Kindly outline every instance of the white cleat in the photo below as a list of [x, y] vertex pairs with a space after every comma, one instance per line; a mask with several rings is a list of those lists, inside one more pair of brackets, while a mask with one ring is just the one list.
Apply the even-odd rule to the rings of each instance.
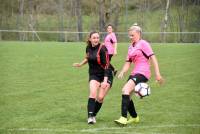
[[96, 117], [95, 116], [91, 118], [93, 118], [93, 123], [96, 123]]
[[88, 120], [88, 124], [94, 124], [93, 117], [89, 117]]

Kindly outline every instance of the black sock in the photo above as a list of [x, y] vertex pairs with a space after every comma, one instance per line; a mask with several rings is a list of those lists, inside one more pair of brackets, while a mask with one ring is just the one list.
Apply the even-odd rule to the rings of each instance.
[[129, 102], [128, 110], [130, 114], [133, 118], [137, 117], [137, 114], [135, 109], [134, 104], [132, 100], [132, 98]]
[[100, 109], [102, 105], [102, 103], [101, 103], [96, 100], [95, 103], [95, 107], [94, 111], [93, 116], [96, 116]]
[[111, 63], [110, 66], [110, 67], [112, 71], [115, 71], [115, 69]]
[[95, 105], [95, 99], [93, 98], [89, 98], [88, 101], [88, 107], [87, 105], [88, 113], [88, 117], [89, 117], [93, 116]]
[[129, 102], [129, 95], [122, 95], [122, 99], [121, 110], [121, 115], [126, 118], [127, 118], [127, 114]]

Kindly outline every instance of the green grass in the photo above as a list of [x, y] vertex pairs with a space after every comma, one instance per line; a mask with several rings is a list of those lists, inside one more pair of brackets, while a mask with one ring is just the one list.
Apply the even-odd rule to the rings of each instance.
[[[123, 128], [114, 124], [113, 120], [117, 119], [120, 115], [121, 95], [121, 89], [128, 76], [122, 80], [115, 78], [113, 86], [109, 93], [105, 98], [105, 102], [100, 112], [97, 117], [97, 123], [91, 126], [86, 123], [87, 115], [86, 110], [88, 94], [88, 65], [78, 69], [72, 67], [73, 62], [81, 61], [84, 56], [86, 44], [82, 43], [68, 43], [46, 42], [0, 42], [0, 129], [0, 133], [19, 134], [23, 133], [33, 134], [37, 133], [41, 134], [58, 133], [121, 133], [119, 134], [127, 133], [150, 134], [154, 133], [161, 134], [177, 133], [178, 134], [187, 134], [191, 133], [196, 134], [200, 133], [200, 60], [200, 44], [153, 44], [152, 46], [158, 58], [161, 72], [167, 82], [161, 87], [155, 84], [154, 73], [152, 71], [152, 77], [149, 83], [152, 94], [144, 99], [140, 99], [133, 96], [137, 111], [141, 119], [141, 123], [134, 125], [130, 125]], [[127, 51], [127, 43], [121, 44], [119, 46], [118, 56], [114, 57], [112, 62], [118, 70], [122, 67]]]

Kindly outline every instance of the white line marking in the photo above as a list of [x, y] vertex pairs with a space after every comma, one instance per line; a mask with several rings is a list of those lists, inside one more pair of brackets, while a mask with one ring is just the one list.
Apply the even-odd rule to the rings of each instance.
[[[186, 124], [188, 125], [180, 124], [168, 124], [164, 125], [151, 125], [153, 126], [149, 125], [143, 126], [137, 126], [139, 125], [132, 127], [128, 126], [130, 127], [106, 127], [98, 128], [90, 129], [86, 129], [87, 131], [91, 131], [96, 130], [94, 131], [109, 130], [116, 130], [121, 129], [119, 130], [124, 129], [131, 129], [135, 128], [133, 129], [138, 128], [166, 128], [171, 127], [169, 128], [175, 127], [173, 128], [178, 127], [191, 127], [200, 128], [200, 124]], [[83, 128], [82, 132], [84, 130]]]
[[[131, 133], [129, 132], [120, 132], [123, 130], [134, 129], [139, 128], [137, 129], [152, 128], [178, 128], [185, 127], [196, 128], [200, 128], [200, 124], [167, 124], [165, 125], [148, 125], [142, 126], [136, 125], [138, 126], [116, 127], [104, 127], [88, 129], [73, 130], [69, 129], [64, 129], [60, 128], [56, 129], [50, 128], [12, 128], [8, 129], [0, 128], [1, 130], [14, 131], [26, 131], [31, 132], [29, 131], [40, 132], [73, 132], [86, 133], [90, 133], [94, 132], [103, 133], [101, 132], [106, 133]], [[112, 131], [114, 130], [117, 130], [117, 132]], [[140, 133], [134, 133], [137, 134], [142, 134]]]

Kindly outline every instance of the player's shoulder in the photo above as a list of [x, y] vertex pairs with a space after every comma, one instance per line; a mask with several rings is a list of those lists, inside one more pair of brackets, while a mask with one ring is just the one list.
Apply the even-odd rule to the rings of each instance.
[[113, 31], [111, 34], [112, 36], [116, 36], [116, 35]]
[[91, 48], [90, 47], [88, 44], [86, 47], [86, 51], [87, 51]]
[[101, 44], [100, 48], [101, 46], [101, 50], [106, 51], [107, 51], [107, 49], [105, 45], [103, 44]]
[[139, 42], [143, 44], [151, 44], [149, 42], [143, 39], [142, 38]]
[[132, 49], [133, 47], [132, 43], [131, 45], [130, 43], [128, 46], [128, 49]]
[[86, 52], [87, 52], [91, 53], [89, 52], [93, 51], [92, 46], [91, 45], [87, 45], [86, 48]]
[[149, 42], [145, 40], [144, 41], [143, 39], [139, 41], [140, 46], [139, 44], [139, 46], [143, 48], [144, 47], [150, 47], [151, 46]]

